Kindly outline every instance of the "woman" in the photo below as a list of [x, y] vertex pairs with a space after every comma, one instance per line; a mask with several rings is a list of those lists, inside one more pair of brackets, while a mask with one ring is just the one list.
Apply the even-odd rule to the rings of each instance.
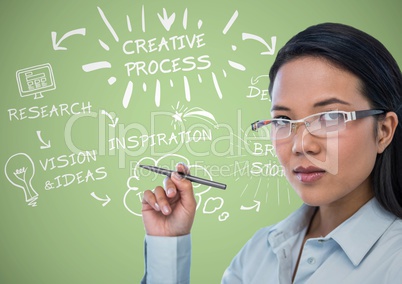
[[[402, 128], [398, 121], [402, 119], [402, 78], [400, 69], [394, 59], [380, 42], [363, 32], [346, 25], [327, 23], [310, 27], [293, 37], [279, 52], [270, 72], [270, 84], [269, 89], [272, 99], [271, 119], [258, 121], [252, 124], [252, 128], [269, 127], [278, 158], [284, 169], [287, 178], [304, 203], [302, 207], [280, 223], [260, 230], [251, 238], [234, 259], [223, 275], [221, 283], [401, 283], [402, 275], [402, 151], [398, 148], [402, 143]], [[146, 231], [146, 272], [143, 283], [188, 283], [190, 264], [190, 232], [196, 209], [191, 183], [174, 174], [171, 179], [166, 179], [163, 186], [144, 193], [142, 213]], [[179, 164], [176, 171], [183, 172], [189, 171], [184, 165]]]

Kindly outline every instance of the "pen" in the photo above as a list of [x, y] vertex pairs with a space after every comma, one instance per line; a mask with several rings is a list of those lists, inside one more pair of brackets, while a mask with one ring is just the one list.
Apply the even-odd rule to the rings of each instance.
[[[226, 184], [224, 184], [217, 182], [209, 180], [194, 176], [181, 173], [179, 173], [181, 176], [192, 182], [194, 182], [205, 185], [221, 189], [226, 189]], [[171, 176], [171, 175], [174, 171], [161, 168], [153, 166], [141, 165], [139, 165], [140, 167], [159, 174], [165, 175], [169, 177]]]

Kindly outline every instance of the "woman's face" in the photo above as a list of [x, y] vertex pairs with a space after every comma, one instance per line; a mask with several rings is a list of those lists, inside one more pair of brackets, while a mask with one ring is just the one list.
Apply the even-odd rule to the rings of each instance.
[[[308, 133], [304, 124], [296, 128], [290, 137], [275, 142], [276, 153], [285, 171], [287, 178], [304, 202], [313, 206], [332, 206], [344, 201], [357, 202], [372, 196], [371, 184], [369, 178], [377, 156], [377, 144], [375, 136], [375, 117], [368, 117], [348, 122], [346, 128], [328, 137], [317, 137]], [[303, 57], [291, 61], [283, 65], [277, 74], [272, 91], [272, 107], [271, 114], [273, 118], [288, 118], [292, 120], [298, 120], [317, 113], [334, 110], [347, 111], [366, 110], [371, 108], [367, 99], [361, 94], [359, 79], [352, 74], [336, 67], [324, 59], [309, 57]]]

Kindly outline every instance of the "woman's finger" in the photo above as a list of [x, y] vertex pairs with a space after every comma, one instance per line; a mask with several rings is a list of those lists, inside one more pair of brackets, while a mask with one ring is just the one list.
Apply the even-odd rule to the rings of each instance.
[[181, 162], [179, 162], [176, 166], [176, 168], [177, 172], [186, 174], [186, 175], [190, 174], [190, 171], [188, 167], [185, 163]]
[[180, 194], [181, 199], [183, 203], [184, 203], [186, 207], [189, 206], [193, 207], [195, 203], [195, 199], [193, 189], [192, 183], [188, 180], [181, 174], [177, 172], [173, 172], [171, 176], [171, 180], [175, 185], [177, 190]]
[[172, 181], [170, 177], [166, 177], [163, 182], [165, 191], [167, 196], [170, 198], [172, 198], [176, 196], [177, 191], [175, 183]]
[[163, 187], [159, 186], [157, 186], [154, 190], [153, 194], [154, 194], [157, 205], [160, 209], [160, 210], [164, 215], [168, 215], [171, 213], [171, 209], [168, 198], [165, 191]]
[[159, 211], [160, 211], [160, 209], [159, 205], [156, 200], [156, 198], [153, 191], [149, 190], [145, 190], [143, 195], [142, 204], [147, 205], [148, 205], [154, 209], [154, 210]]

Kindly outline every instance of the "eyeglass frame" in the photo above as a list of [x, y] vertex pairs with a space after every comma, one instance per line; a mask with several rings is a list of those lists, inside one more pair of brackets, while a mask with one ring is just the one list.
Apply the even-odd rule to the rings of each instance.
[[322, 112], [310, 115], [302, 119], [297, 120], [283, 119], [275, 118], [267, 120], [258, 120], [250, 124], [253, 131], [256, 131], [261, 128], [265, 126], [270, 124], [275, 121], [285, 121], [290, 124], [288, 136], [278, 139], [270, 139], [274, 140], [278, 140], [285, 139], [291, 136], [291, 134], [296, 127], [294, 126], [303, 122], [307, 130], [311, 135], [320, 137], [309, 131], [310, 122], [306, 120], [312, 117], [327, 114], [336, 113], [340, 113], [344, 115], [344, 126], [347, 122], [371, 116], [382, 114], [387, 112], [386, 110], [374, 109], [370, 109], [368, 110], [363, 110], [347, 112], [348, 111], [332, 111]]

